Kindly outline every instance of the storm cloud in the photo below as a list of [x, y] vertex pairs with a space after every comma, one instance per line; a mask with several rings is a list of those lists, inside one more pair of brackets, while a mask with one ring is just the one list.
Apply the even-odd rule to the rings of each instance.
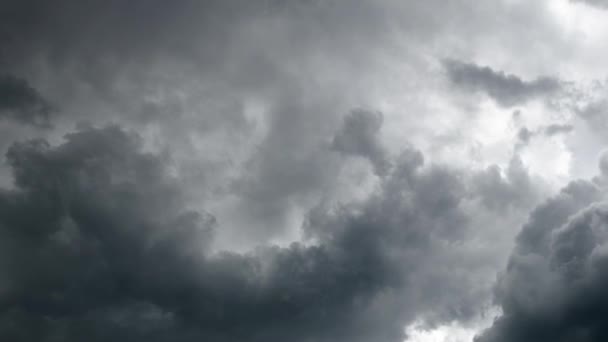
[[282, 0], [133, 0], [6, 0], [0, 6], [0, 202], [0, 341], [74, 341], [361, 342], [578, 341], [604, 341], [603, 259], [608, 181], [606, 147], [605, 40], [608, 30], [600, 2], [585, 1], [590, 7], [567, 0], [512, 1]]
[[[41, 140], [15, 143], [7, 153], [17, 188], [1, 192], [0, 207], [3, 264], [1, 336], [15, 341], [88, 340], [127, 340], [190, 341], [210, 338], [217, 341], [347, 340], [356, 341], [394, 341], [403, 338], [403, 324], [425, 311], [444, 312], [447, 317], [470, 317], [477, 302], [476, 284], [431, 271], [450, 261], [448, 252], [443, 256], [432, 252], [441, 245], [453, 243], [467, 235], [468, 213], [463, 203], [467, 189], [456, 174], [435, 166], [424, 170], [421, 152], [405, 149], [389, 173], [382, 178], [378, 191], [364, 203], [335, 207], [320, 205], [309, 214], [306, 225], [307, 235], [317, 242], [310, 246], [294, 243], [287, 247], [264, 247], [248, 254], [211, 253], [208, 247], [220, 225], [211, 214], [186, 208], [175, 180], [166, 174], [161, 158], [141, 151], [139, 137], [114, 126], [101, 129], [88, 128], [65, 136], [66, 142], [55, 147]], [[441, 294], [445, 286], [457, 288], [459, 300]]]
[[517, 239], [517, 244], [511, 256], [506, 270], [500, 275], [496, 292], [504, 314], [494, 322], [492, 327], [482, 334], [476, 341], [533, 341], [542, 340], [565, 341], [601, 341], [606, 337], [604, 304], [606, 300], [604, 288], [606, 276], [604, 266], [605, 262], [606, 208], [605, 158], [600, 162], [601, 174], [592, 181], [578, 181], [570, 184], [531, 213], [528, 223], [524, 226]]

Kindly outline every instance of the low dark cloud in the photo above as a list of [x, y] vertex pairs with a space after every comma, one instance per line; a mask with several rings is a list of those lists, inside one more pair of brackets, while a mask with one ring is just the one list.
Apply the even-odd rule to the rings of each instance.
[[557, 79], [548, 77], [542, 77], [530, 81], [526, 81], [515, 75], [506, 73], [503, 71], [497, 71], [487, 66], [481, 66], [471, 63], [467, 63], [452, 59], [448, 59], [443, 61], [449, 80], [455, 85], [469, 91], [484, 93], [495, 101], [501, 106], [506, 107], [511, 107], [522, 104], [532, 99], [553, 93], [560, 89], [560, 84]]
[[[108, 340], [153, 341], [197, 341], [203, 339], [218, 341], [403, 341], [406, 324], [425, 317], [436, 322], [471, 319], [488, 299], [483, 271], [460, 246], [471, 232], [472, 215], [468, 202], [472, 197], [480, 199], [490, 211], [501, 211], [532, 196], [518, 197], [514, 191], [530, 182], [523, 168], [512, 165], [506, 178], [495, 172], [465, 180], [460, 173], [444, 167], [425, 164], [422, 153], [407, 147], [379, 176], [378, 188], [364, 201], [337, 203], [321, 201], [307, 215], [303, 228], [308, 240], [283, 247], [266, 245], [248, 253], [212, 252], [210, 247], [221, 224], [210, 214], [189, 206], [176, 179], [167, 173], [168, 160], [142, 151], [141, 138], [115, 126], [100, 129], [88, 128], [67, 135], [63, 144], [54, 147], [42, 140], [14, 143], [6, 155], [13, 172], [15, 188], [0, 191], [0, 274], [0, 338], [13, 341], [103, 341]], [[345, 125], [335, 136], [344, 136], [349, 120], [376, 122], [380, 114], [356, 111], [345, 118]], [[377, 132], [368, 132], [366, 144], [377, 139]], [[353, 138], [362, 139], [357, 128]], [[384, 150], [374, 151], [388, 157]]]
[[[438, 246], [462, 239], [466, 231], [467, 213], [460, 205], [467, 189], [456, 174], [434, 166], [422, 171], [423, 156], [415, 150], [405, 150], [393, 168], [382, 178], [381, 187], [367, 202], [336, 207], [320, 205], [310, 213], [306, 226], [309, 237], [319, 242], [313, 246], [265, 247], [248, 254], [220, 253], [211, 255], [208, 248], [218, 225], [212, 215], [187, 209], [178, 187], [164, 170], [165, 161], [141, 151], [139, 138], [116, 127], [88, 129], [67, 135], [65, 144], [54, 147], [41, 140], [13, 144], [7, 155], [17, 188], [0, 193], [0, 223], [2, 266], [0, 336], [11, 341], [88, 341], [117, 340], [190, 341], [209, 338], [215, 341], [369, 341], [402, 341], [404, 324], [426, 311], [444, 312], [445, 318], [468, 317], [477, 303], [477, 289], [471, 284], [462, 287], [460, 278], [452, 279], [442, 272], [434, 272], [444, 260], [437, 255], [429, 257]], [[458, 292], [458, 297], [442, 293], [445, 287]]]
[[31, 125], [42, 127], [48, 127], [50, 124], [50, 117], [53, 109], [49, 102], [43, 98], [40, 94], [23, 79], [14, 76], [9, 74], [0, 74], [0, 118], [4, 118]]
[[490, 328], [475, 340], [481, 342], [574, 341], [589, 342], [602, 341], [608, 338], [608, 331], [605, 325], [607, 299], [605, 289], [607, 277], [606, 260], [606, 227], [608, 223], [608, 209], [606, 205], [604, 161], [601, 162], [602, 175], [593, 182], [579, 181], [571, 183], [556, 196], [535, 209], [517, 239], [517, 244], [511, 256], [506, 270], [500, 275], [496, 291], [503, 313]]

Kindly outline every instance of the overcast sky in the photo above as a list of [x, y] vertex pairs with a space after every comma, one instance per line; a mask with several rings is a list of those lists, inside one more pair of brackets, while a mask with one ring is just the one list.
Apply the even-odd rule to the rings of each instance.
[[0, 287], [0, 340], [20, 342], [150, 341], [273, 342], [593, 342], [608, 341], [608, 101], [608, 0], [129, 0], [0, 0]]

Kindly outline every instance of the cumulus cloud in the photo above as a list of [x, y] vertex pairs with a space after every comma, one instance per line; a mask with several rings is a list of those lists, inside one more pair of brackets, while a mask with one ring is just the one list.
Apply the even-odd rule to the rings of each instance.
[[218, 340], [293, 340], [341, 338], [350, 340], [370, 336], [382, 340], [381, 334], [400, 334], [397, 320], [388, 320], [383, 328], [394, 325], [389, 332], [372, 328], [373, 323], [356, 324], [383, 291], [401, 286], [403, 267], [385, 253], [383, 245], [391, 242], [386, 235], [400, 234], [366, 222], [367, 218], [344, 216], [343, 231], [334, 232], [320, 247], [271, 248], [252, 255], [222, 254], [214, 257], [206, 256], [205, 249], [212, 236], [214, 217], [183, 209], [177, 189], [163, 172], [159, 159], [139, 151], [137, 139], [116, 127], [92, 129], [70, 134], [64, 144], [53, 148], [43, 141], [32, 141], [13, 145], [8, 154], [18, 189], [2, 192], [1, 209], [3, 244], [2, 337], [14, 340], [103, 340], [108, 338], [138, 340], [188, 340], [207, 338]]
[[[586, 99], [587, 89], [564, 89], [561, 74], [576, 80], [596, 74], [604, 53], [595, 42], [602, 26], [575, 19], [562, 24], [562, 8], [548, 1], [394, 1], [222, 0], [194, 1], [5, 0], [0, 11], [0, 150], [7, 155], [0, 167], [0, 340], [15, 341], [336, 341], [405, 341], [415, 329], [477, 326], [491, 303], [496, 276], [516, 244], [513, 260], [520, 249], [538, 251], [553, 276], [555, 265], [570, 277], [584, 277], [592, 238], [569, 227], [548, 237], [544, 227], [598, 225], [605, 211], [597, 202], [606, 185], [606, 172], [588, 182], [575, 183], [534, 211], [519, 238], [514, 238], [531, 210], [571, 177], [568, 166], [588, 167], [575, 158], [602, 150], [578, 120], [582, 118], [601, 134], [605, 106], [600, 97]], [[524, 311], [511, 301], [538, 283], [514, 281], [506, 271], [498, 286], [498, 302], [512, 318]], [[566, 162], [559, 177], [549, 161], [554, 156]], [[496, 326], [483, 336], [513, 336]], [[518, 107], [517, 121], [495, 112], [510, 112]], [[503, 326], [526, 325], [521, 317]], [[558, 276], [554, 288], [561, 294], [563, 281]], [[576, 15], [602, 14], [577, 8]], [[465, 62], [484, 60], [488, 67]], [[534, 269], [539, 284], [544, 273]], [[531, 145], [523, 152], [512, 146]], [[527, 80], [525, 75], [548, 75]]]
[[[535, 209], [520, 233], [506, 269], [500, 276], [497, 286], [497, 298], [504, 312], [490, 328], [478, 337], [476, 341], [500, 342], [550, 340], [555, 341], [600, 341], [608, 336], [603, 322], [606, 297], [604, 289], [606, 280], [605, 269], [606, 231], [607, 217], [605, 180], [599, 178], [594, 181], [582, 181], [572, 182], [557, 195]], [[600, 165], [603, 173], [604, 161]]]
[[560, 84], [557, 79], [548, 77], [543, 77], [528, 81], [523, 80], [515, 75], [506, 73], [503, 71], [497, 71], [487, 66], [481, 66], [474, 64], [451, 59], [444, 60], [444, 65], [447, 72], [448, 79], [455, 85], [469, 91], [484, 93], [491, 98], [498, 104], [504, 107], [512, 107], [526, 102], [532, 99], [553, 93], [560, 89]]
[[[483, 304], [484, 287], [461, 275], [480, 271], [475, 265], [455, 264], [452, 258], [461, 252], [456, 246], [438, 254], [436, 250], [457, 243], [470, 233], [468, 226], [471, 220], [466, 198], [477, 193], [454, 171], [431, 165], [424, 167], [424, 157], [416, 150], [406, 148], [383, 175], [377, 191], [366, 201], [336, 205], [320, 203], [307, 216], [305, 229], [312, 245], [294, 243], [287, 247], [267, 246], [245, 254], [229, 252], [212, 253], [209, 248], [216, 230], [222, 226], [211, 214], [188, 208], [177, 183], [165, 170], [166, 160], [142, 151], [140, 137], [114, 126], [101, 129], [89, 128], [67, 135], [63, 144], [54, 147], [41, 140], [15, 143], [6, 155], [13, 170], [16, 189], [2, 191], [0, 199], [0, 229], [2, 236], [2, 272], [0, 334], [6, 339], [50, 341], [56, 339], [75, 341], [115, 339], [173, 341], [189, 341], [201, 339], [255, 341], [337, 341], [400, 341], [407, 323], [426, 314], [440, 320], [467, 319]], [[517, 171], [513, 171], [512, 185], [519, 186]]]

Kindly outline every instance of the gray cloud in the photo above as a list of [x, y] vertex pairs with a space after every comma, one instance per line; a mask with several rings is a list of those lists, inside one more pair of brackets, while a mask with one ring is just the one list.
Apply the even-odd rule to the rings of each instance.
[[[571, 105], [572, 111], [585, 121], [594, 132], [598, 133], [598, 135], [603, 136], [602, 133], [607, 126], [608, 128], [608, 101], [602, 98], [597, 100], [585, 101], [584, 105]], [[576, 103], [576, 98], [571, 100]]]
[[[166, 172], [162, 158], [142, 152], [139, 137], [115, 127], [101, 129], [86, 129], [66, 136], [66, 142], [56, 148], [41, 140], [13, 144], [7, 155], [14, 174], [16, 188], [0, 192], [1, 273], [0, 302], [0, 337], [18, 341], [88, 341], [117, 340], [189, 341], [207, 339], [218, 341], [347, 341], [402, 341], [404, 324], [425, 315], [440, 320], [466, 319], [473, 316], [485, 297], [484, 286], [462, 275], [480, 271], [474, 266], [455, 260], [457, 245], [469, 232], [470, 216], [464, 202], [472, 193], [457, 172], [433, 165], [425, 166], [421, 153], [407, 148], [381, 178], [380, 188], [367, 201], [333, 205], [320, 203], [308, 216], [305, 227], [308, 237], [317, 242], [309, 247], [296, 242], [288, 247], [264, 247], [248, 254], [209, 253], [215, 230], [222, 227], [211, 215], [188, 209], [178, 185]], [[510, 171], [513, 186], [520, 186], [514, 171]]]
[[449, 80], [455, 85], [470, 91], [484, 93], [503, 107], [511, 107], [522, 104], [532, 99], [553, 93], [560, 89], [560, 82], [556, 79], [547, 77], [543, 77], [530, 81], [526, 81], [513, 74], [508, 74], [503, 71], [497, 71], [487, 66], [479, 66], [475, 64], [462, 62], [457, 60], [449, 59], [443, 61]]
[[528, 129], [524, 127], [525, 128], [521, 128], [518, 132], [518, 138], [523, 145], [527, 145], [530, 142], [531, 138], [535, 136], [536, 134]]
[[[401, 266], [390, 260], [383, 249], [388, 231], [374, 231], [365, 218], [345, 217], [346, 221], [354, 220], [319, 247], [293, 246], [287, 249], [269, 249], [250, 256], [231, 254], [205, 258], [205, 246], [211, 238], [212, 218], [182, 210], [177, 190], [163, 174], [159, 160], [138, 151], [136, 138], [112, 127], [101, 130], [88, 130], [68, 135], [66, 144], [53, 148], [41, 140], [13, 145], [8, 154], [18, 190], [2, 192], [0, 212], [3, 241], [2, 337], [13, 340], [104, 340], [108, 338], [139, 340], [186, 340], [212, 338], [217, 341], [248, 340], [283, 340], [288, 337], [296, 340], [337, 338], [350, 340], [370, 335], [382, 341], [381, 329], [363, 329], [362, 313], [380, 290], [400, 286]], [[385, 334], [401, 334], [392, 329]]]
[[[61, 103], [62, 115], [57, 121], [57, 135], [70, 131], [75, 123], [82, 121], [98, 125], [114, 123], [140, 131], [145, 138], [153, 137], [154, 148], [166, 150], [174, 158], [175, 166], [192, 197], [211, 206], [223, 206], [217, 215], [231, 221], [218, 239], [240, 248], [249, 248], [273, 238], [283, 238], [287, 230], [293, 230], [294, 212], [301, 214], [310, 208], [320, 193], [331, 190], [336, 167], [319, 142], [330, 139], [344, 112], [355, 106], [368, 104], [369, 82], [364, 70], [381, 62], [377, 53], [390, 38], [391, 21], [386, 21], [385, 7], [363, 1], [350, 2], [332, 1], [201, 1], [181, 0], [168, 4], [162, 1], [62, 1], [61, 6], [38, 0], [6, 1], [0, 17], [0, 39], [6, 43], [0, 69], [20, 71], [54, 103]], [[362, 73], [356, 81], [350, 76], [354, 67]], [[427, 6], [414, 6], [425, 11]], [[385, 6], [397, 6], [388, 1]]]
[[604, 0], [570, 0], [571, 2], [580, 3], [584, 3], [589, 5], [598, 7], [603, 9], [608, 8], [608, 1]]
[[382, 114], [378, 112], [373, 112], [360, 109], [351, 112], [345, 119], [342, 127], [333, 138], [332, 148], [348, 155], [360, 156], [368, 159], [374, 167], [377, 174], [382, 175], [386, 172], [389, 166], [388, 157], [379, 139], [379, 133], [383, 120]]
[[510, 207], [519, 207], [525, 210], [535, 205], [541, 196], [537, 188], [536, 180], [532, 179], [528, 173], [519, 157], [515, 156], [504, 170], [504, 175], [502, 170], [496, 166], [492, 166], [481, 172], [475, 174], [472, 184], [474, 188], [474, 193], [478, 194], [482, 200], [482, 204], [486, 207], [499, 212]]
[[544, 128], [544, 134], [548, 136], [552, 136], [560, 134], [569, 133], [574, 129], [574, 125], [564, 124], [552, 124], [545, 127]]
[[570, 133], [574, 130], [574, 126], [569, 124], [551, 124], [539, 127], [535, 130], [531, 130], [525, 127], [519, 129], [517, 135], [518, 141], [515, 148], [517, 152], [518, 151], [527, 146], [535, 139], [539, 137], [552, 137]]
[[[58, 103], [63, 113], [54, 117], [52, 131], [2, 121], [0, 150], [11, 144], [0, 177], [15, 181], [0, 191], [0, 339], [23, 341], [359, 341], [404, 341], [404, 327], [415, 321], [429, 327], [448, 322], [471, 323], [489, 302], [496, 272], [508, 255], [515, 229], [543, 196], [542, 180], [531, 176], [517, 157], [504, 167], [492, 166], [477, 171], [440, 163], [446, 150], [459, 165], [468, 163], [455, 139], [435, 143], [442, 130], [469, 126], [465, 114], [446, 109], [433, 57], [484, 55], [490, 46], [501, 46], [491, 56], [517, 50], [514, 66], [527, 70], [528, 56], [539, 64], [569, 43], [542, 2], [404, 1], [210, 0], [148, 1], [6, 0], [0, 13], [0, 73], [24, 76], [15, 83], [32, 103]], [[550, 94], [560, 85], [550, 77], [527, 81], [489, 68], [453, 61], [450, 79], [459, 87], [486, 94], [506, 108]], [[542, 124], [530, 136], [568, 133], [569, 126]], [[17, 118], [13, 109], [6, 116], [25, 123], [39, 122], [26, 115]], [[406, 144], [415, 140], [425, 154]], [[497, 22], [490, 13], [500, 13], [506, 20]], [[537, 72], [553, 71], [546, 62]], [[350, 108], [383, 108], [381, 112]]]
[[594, 182], [580, 181], [571, 183], [556, 196], [535, 209], [520, 233], [506, 269], [500, 276], [497, 287], [497, 297], [504, 313], [494, 322], [493, 326], [475, 340], [482, 342], [498, 342], [550, 340], [555, 341], [603, 341], [608, 335], [604, 324], [606, 296], [604, 291], [606, 278], [605, 262], [607, 213], [605, 187], [601, 177]]
[[33, 88], [24, 80], [8, 74], [0, 74], [0, 118], [3, 117], [22, 123], [42, 127], [48, 127], [50, 124], [50, 116], [53, 109], [51, 105]]

